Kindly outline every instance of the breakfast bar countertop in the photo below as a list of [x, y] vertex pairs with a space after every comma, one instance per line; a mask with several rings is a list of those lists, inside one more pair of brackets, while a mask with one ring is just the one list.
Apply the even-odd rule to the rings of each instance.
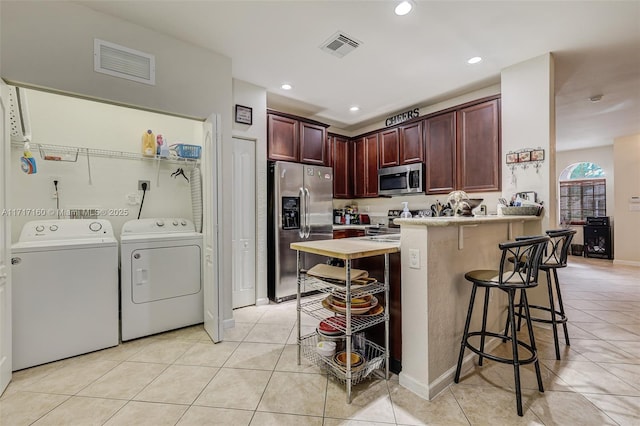
[[395, 253], [400, 251], [400, 242], [375, 241], [364, 238], [345, 238], [343, 239], [332, 239], [291, 243], [290, 248], [296, 250], [326, 256], [347, 260], [348, 259], [355, 259], [391, 253]]
[[481, 224], [488, 223], [503, 223], [541, 220], [542, 216], [525, 216], [505, 215], [501, 216], [493, 215], [487, 215], [485, 216], [458, 216], [423, 217], [405, 218], [398, 218], [394, 220], [394, 224], [399, 225], [422, 225], [439, 227], [452, 226], [460, 226]]

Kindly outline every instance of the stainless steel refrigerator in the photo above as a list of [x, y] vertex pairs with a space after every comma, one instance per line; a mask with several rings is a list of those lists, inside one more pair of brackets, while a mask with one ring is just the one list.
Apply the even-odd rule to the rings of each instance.
[[[270, 299], [277, 302], [293, 298], [297, 295], [296, 252], [289, 247], [292, 242], [332, 239], [333, 187], [333, 172], [331, 167], [318, 166], [279, 161], [269, 162], [268, 187], [269, 191], [268, 210], [268, 294]], [[302, 267], [308, 269], [318, 263], [326, 263], [326, 257], [303, 253]]]

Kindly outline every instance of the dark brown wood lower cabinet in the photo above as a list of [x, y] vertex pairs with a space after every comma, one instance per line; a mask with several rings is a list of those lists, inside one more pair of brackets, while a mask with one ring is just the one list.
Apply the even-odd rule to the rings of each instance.
[[[401, 371], [402, 353], [402, 322], [401, 299], [401, 272], [400, 253], [395, 253], [390, 255], [389, 275], [390, 281], [390, 287], [389, 291], [390, 297], [389, 303], [390, 307], [389, 335], [390, 357], [390, 370], [396, 374]], [[370, 276], [375, 278], [380, 281], [384, 280], [384, 256], [373, 256], [352, 261], [352, 268], [368, 270]], [[384, 322], [366, 330], [367, 338], [384, 347], [384, 337], [385, 333], [384, 326]], [[379, 299], [379, 303], [384, 304], [384, 292], [374, 295]]]

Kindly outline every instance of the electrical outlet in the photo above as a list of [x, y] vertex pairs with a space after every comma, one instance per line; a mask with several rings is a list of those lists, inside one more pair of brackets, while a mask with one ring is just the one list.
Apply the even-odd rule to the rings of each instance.
[[144, 183], [146, 183], [146, 191], [149, 192], [151, 187], [150, 182], [149, 180], [138, 180], [138, 190], [143, 190], [142, 185]]
[[[60, 177], [55, 176], [51, 176], [51, 194], [52, 194], [51, 198], [53, 199], [57, 199], [58, 197], [58, 191], [60, 187], [61, 180]], [[57, 185], [58, 187], [56, 190], [56, 185], [53, 181], [57, 181]]]
[[410, 249], [409, 252], [409, 267], [413, 269], [420, 269], [420, 253], [419, 249]]

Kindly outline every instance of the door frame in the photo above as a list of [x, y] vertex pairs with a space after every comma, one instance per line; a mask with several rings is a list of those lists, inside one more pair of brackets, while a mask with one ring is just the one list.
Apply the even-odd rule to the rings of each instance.
[[[11, 223], [9, 215], [1, 214], [0, 219], [3, 223], [4, 235], [0, 235], [0, 279], [5, 281], [0, 290], [0, 396], [4, 392], [12, 378], [12, 340], [11, 281]], [[9, 203], [10, 169], [11, 148], [8, 104], [9, 86], [0, 78], [0, 104], [2, 124], [0, 139], [0, 152], [2, 152], [0, 168], [0, 210], [7, 208]]]
[[[203, 123], [204, 128], [203, 155], [202, 168], [203, 194], [203, 257], [201, 262], [203, 270], [204, 316], [204, 328], [214, 343], [223, 340], [223, 292], [221, 264], [220, 259], [223, 252], [223, 241], [224, 229], [220, 224], [223, 218], [222, 193], [222, 171], [221, 120], [220, 115], [213, 113]], [[207, 265], [211, 265], [211, 271]]]

